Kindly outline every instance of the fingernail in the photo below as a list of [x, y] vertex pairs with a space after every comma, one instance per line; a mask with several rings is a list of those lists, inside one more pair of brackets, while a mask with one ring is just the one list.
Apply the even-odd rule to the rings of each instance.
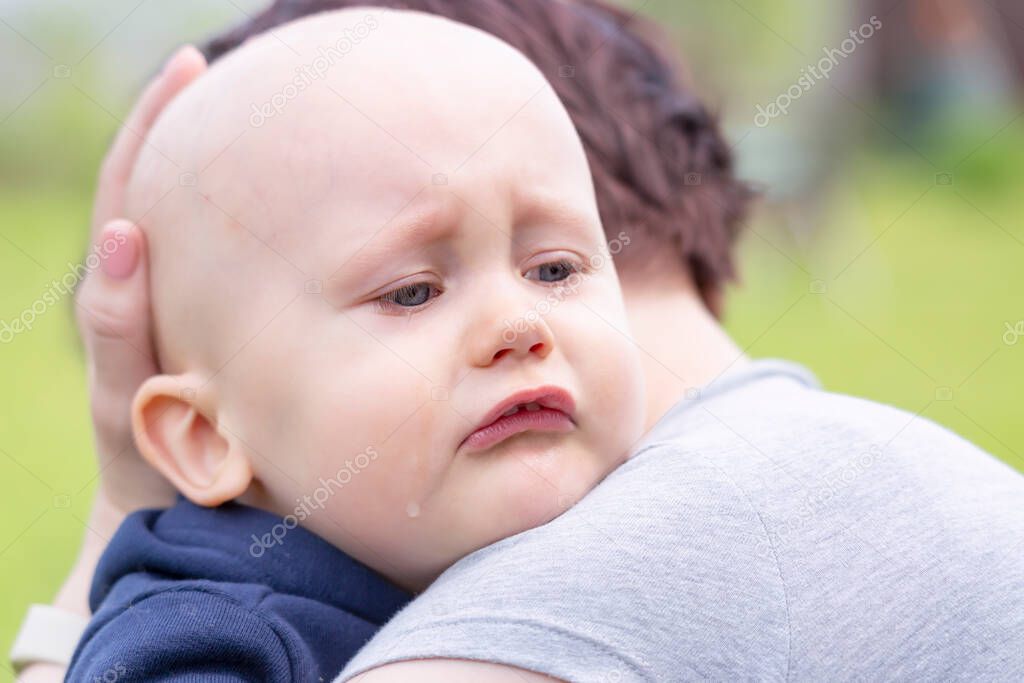
[[171, 70], [172, 66], [187, 59], [199, 60], [203, 60], [202, 54], [194, 45], [188, 44], [177, 49], [169, 59], [165, 62], [162, 73], [166, 74]]
[[119, 280], [127, 279], [133, 274], [138, 264], [138, 250], [137, 241], [131, 233], [129, 227], [122, 222], [107, 225], [101, 233], [98, 249], [102, 270], [109, 277]]

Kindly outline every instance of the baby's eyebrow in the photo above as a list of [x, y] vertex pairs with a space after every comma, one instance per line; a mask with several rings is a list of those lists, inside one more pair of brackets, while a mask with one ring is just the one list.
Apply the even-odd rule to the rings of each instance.
[[336, 270], [335, 276], [341, 276], [343, 271], [347, 274], [369, 272], [376, 268], [399, 251], [419, 250], [451, 236], [458, 228], [458, 222], [443, 206], [433, 203], [417, 209], [402, 211], [390, 220]]
[[549, 227], [556, 225], [580, 230], [587, 235], [592, 228], [593, 219], [570, 203], [554, 195], [543, 193], [517, 193], [516, 211], [514, 224], [523, 228], [534, 226]]

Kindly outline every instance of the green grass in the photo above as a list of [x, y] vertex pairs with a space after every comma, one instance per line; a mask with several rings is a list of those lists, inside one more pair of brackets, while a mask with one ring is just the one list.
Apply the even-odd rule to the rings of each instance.
[[[1014, 347], [1003, 344], [1004, 322], [1024, 319], [1024, 243], [1021, 198], [1001, 183], [1024, 169], [983, 154], [949, 186], [935, 185], [934, 171], [921, 164], [874, 154], [850, 161], [840, 185], [825, 200], [817, 229], [800, 238], [781, 228], [785, 221], [778, 210], [764, 213], [742, 244], [744, 286], [731, 295], [726, 325], [751, 355], [787, 357], [809, 365], [828, 388], [894, 404], [942, 423], [1020, 469], [1024, 469], [1024, 427], [1018, 399], [1024, 368], [1024, 339]], [[28, 602], [49, 601], [69, 566], [84, 532], [95, 476], [84, 373], [69, 301], [64, 300], [39, 317], [33, 329], [0, 347], [4, 391], [0, 395], [0, 479], [6, 488], [0, 506], [5, 523], [0, 534], [0, 583], [7, 588], [0, 609], [0, 647], [5, 653]], [[89, 208], [89, 197], [38, 187], [0, 195], [0, 319], [10, 320], [44, 292], [83, 253]], [[994, 154], [1009, 142], [997, 142]]]
[[[0, 393], [0, 478], [5, 492], [0, 498], [0, 515], [5, 521], [0, 532], [0, 577], [6, 598], [0, 603], [0, 648], [4, 657], [0, 678], [9, 677], [5, 655], [28, 602], [48, 602], [66, 573], [85, 530], [80, 520], [87, 520], [95, 477], [83, 364], [75, 334], [70, 301], [65, 299], [39, 316], [33, 329], [0, 346], [0, 369], [4, 391]], [[78, 262], [83, 254], [89, 203], [88, 198], [43, 191], [16, 193], [0, 192], [0, 319], [10, 321], [36, 300], [67, 270], [67, 261]]]
[[826, 206], [819, 234], [801, 243], [772, 228], [772, 219], [756, 226], [742, 245], [746, 285], [732, 296], [726, 325], [752, 356], [781, 356], [799, 360], [814, 370], [827, 388], [893, 404], [932, 419], [956, 431], [1017, 468], [1024, 471], [1024, 423], [1019, 402], [1020, 380], [1024, 375], [1024, 338], [1015, 346], [1004, 344], [1005, 323], [1024, 320], [1024, 269], [1024, 233], [1017, 218], [1024, 206], [1018, 194], [991, 192], [966, 172], [950, 186], [936, 185], [933, 171], [897, 163], [880, 164], [877, 159], [855, 161]]

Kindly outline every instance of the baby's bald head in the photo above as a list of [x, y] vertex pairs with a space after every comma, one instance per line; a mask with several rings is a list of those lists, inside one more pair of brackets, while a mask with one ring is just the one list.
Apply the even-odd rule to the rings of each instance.
[[[334, 222], [334, 230], [359, 230], [365, 242], [415, 198], [427, 199], [457, 171], [506, 163], [516, 151], [491, 140], [531, 101], [531, 115], [518, 116], [534, 137], [564, 147], [566, 135], [578, 149], [578, 164], [587, 164], [573, 126], [547, 81], [527, 58], [490, 34], [426, 13], [353, 7], [307, 17], [256, 37], [217, 63], [169, 106], [153, 129], [136, 166], [127, 195], [128, 215], [143, 225], [150, 243], [153, 303], [158, 351], [168, 372], [196, 362], [211, 372], [260, 328], [241, 302], [258, 296], [268, 312], [286, 307], [309, 281], [323, 282], [339, 264], [319, 260], [331, 234], [311, 234], [308, 225]], [[488, 144], [488, 155], [477, 153]]]
[[[208, 506], [234, 499], [301, 520], [303, 525], [399, 584], [419, 591], [462, 555], [557, 516], [610, 472], [640, 435], [642, 373], [600, 219], [585, 151], [568, 114], [541, 73], [520, 53], [488, 34], [429, 14], [354, 9], [314, 16], [264, 34], [218, 63], [175, 101], [157, 123], [131, 183], [131, 206], [150, 239], [155, 333], [164, 374], [146, 380], [133, 401], [133, 425], [140, 451], [192, 500]], [[490, 447], [466, 445], [488, 406], [528, 387], [558, 387], [572, 407], [557, 428], [531, 429]], [[363, 23], [362, 38], [342, 55], [338, 40]], [[297, 515], [299, 500], [323, 504], [308, 516]]]

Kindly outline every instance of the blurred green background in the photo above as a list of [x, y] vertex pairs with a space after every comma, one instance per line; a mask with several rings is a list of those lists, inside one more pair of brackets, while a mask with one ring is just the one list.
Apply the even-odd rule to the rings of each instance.
[[[714, 3], [651, 0], [627, 5], [662, 22], [685, 56], [694, 86], [722, 115], [744, 174], [765, 188], [765, 196], [741, 246], [743, 282], [729, 294], [726, 326], [750, 355], [792, 358], [813, 368], [827, 388], [897, 405], [943, 424], [1024, 471], [1024, 426], [1018, 401], [1024, 372], [1024, 197], [1024, 125], [1020, 62], [1024, 15], [1009, 2], [931, 1], [833, 3], [757, 0]], [[178, 43], [199, 40], [259, 9], [263, 1], [195, 0], [184, 2], [0, 0], [0, 322], [17, 318], [84, 255], [97, 164], [137, 91]], [[66, 297], [37, 316], [31, 331], [0, 340], [0, 477], [5, 493], [0, 499], [0, 651], [6, 653], [28, 602], [49, 602], [68, 569], [83, 535], [96, 480], [83, 365], [70, 302]], [[789, 112], [760, 127], [755, 122], [757, 107], [775, 100], [830, 48], [835, 48], [874, 14], [883, 27], [792, 103]], [[5, 661], [0, 677], [14, 676]]]

